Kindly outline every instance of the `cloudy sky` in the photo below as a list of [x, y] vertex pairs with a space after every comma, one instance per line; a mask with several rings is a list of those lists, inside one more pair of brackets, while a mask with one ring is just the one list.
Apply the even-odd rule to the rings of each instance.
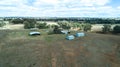
[[39, 17], [120, 17], [120, 0], [0, 0], [0, 15], [1, 17], [8, 16], [22, 16]]

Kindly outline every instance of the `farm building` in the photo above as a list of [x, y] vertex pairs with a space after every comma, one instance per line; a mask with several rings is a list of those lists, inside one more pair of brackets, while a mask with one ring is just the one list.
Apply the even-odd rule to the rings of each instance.
[[65, 34], [69, 34], [71, 32], [67, 30], [62, 30], [61, 33]]
[[40, 32], [39, 32], [33, 31], [35, 32], [30, 32], [29, 34], [30, 36], [35, 35], [40, 35]]

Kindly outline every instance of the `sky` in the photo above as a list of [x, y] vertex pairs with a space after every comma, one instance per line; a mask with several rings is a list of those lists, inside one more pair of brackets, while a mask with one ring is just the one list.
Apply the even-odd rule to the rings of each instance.
[[8, 17], [12, 16], [27, 17], [120, 17], [120, 0], [0, 0], [0, 17]]

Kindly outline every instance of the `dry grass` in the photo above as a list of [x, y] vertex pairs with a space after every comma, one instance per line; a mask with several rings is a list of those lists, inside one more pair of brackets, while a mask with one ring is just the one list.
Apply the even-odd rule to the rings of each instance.
[[115, 55], [116, 55], [116, 46], [119, 45], [120, 45], [120, 36], [112, 35], [107, 35], [91, 33], [86, 33], [86, 36], [81, 38], [76, 38], [75, 40], [69, 41], [65, 39], [65, 36], [67, 35], [59, 34], [47, 35], [45, 31], [46, 30], [38, 30], [43, 33], [42, 35], [38, 36], [28, 36], [29, 30], [7, 30], [5, 31], [0, 31], [0, 39], [1, 37], [0, 44], [0, 67], [116, 67], [120, 65], [118, 59]]
[[15, 30], [17, 29], [18, 30], [24, 29], [24, 25], [22, 24], [7, 24], [2, 28], [6, 29]]

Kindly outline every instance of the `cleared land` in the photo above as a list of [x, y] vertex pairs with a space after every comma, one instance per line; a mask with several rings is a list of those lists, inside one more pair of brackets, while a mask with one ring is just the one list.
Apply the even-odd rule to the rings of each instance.
[[22, 24], [5, 24], [7, 25], [3, 26], [4, 27], [0, 29], [8, 29], [13, 30], [17, 29], [21, 30], [19, 29], [24, 29], [24, 25]]
[[[5, 23], [7, 23], [4, 27], [0, 28], [1, 29], [6, 29], [15, 30], [19, 30], [24, 29], [24, 24], [8, 24], [10, 23], [6, 21]], [[92, 31], [98, 31], [96, 32], [102, 31], [103, 25], [104, 24], [92, 24], [91, 32]], [[58, 25], [57, 22], [46, 22], [48, 26], [49, 25]], [[115, 25], [120, 25], [120, 24], [115, 24], [111, 25], [112, 30]], [[42, 21], [37, 21], [37, 23], [40, 23]]]
[[[120, 66], [120, 62], [119, 59], [116, 54], [117, 50], [116, 52], [117, 45], [120, 45], [120, 36], [114, 35], [108, 35], [92, 33], [86, 33], [86, 36], [81, 38], [76, 38], [75, 40], [69, 41], [65, 39], [65, 36], [67, 36], [63, 34], [59, 34], [47, 35], [46, 30], [38, 30], [43, 34], [39, 36], [28, 36], [29, 30], [1, 30], [0, 33], [0, 67], [118, 67]], [[74, 34], [74, 33], [75, 32], [71, 33]]]

